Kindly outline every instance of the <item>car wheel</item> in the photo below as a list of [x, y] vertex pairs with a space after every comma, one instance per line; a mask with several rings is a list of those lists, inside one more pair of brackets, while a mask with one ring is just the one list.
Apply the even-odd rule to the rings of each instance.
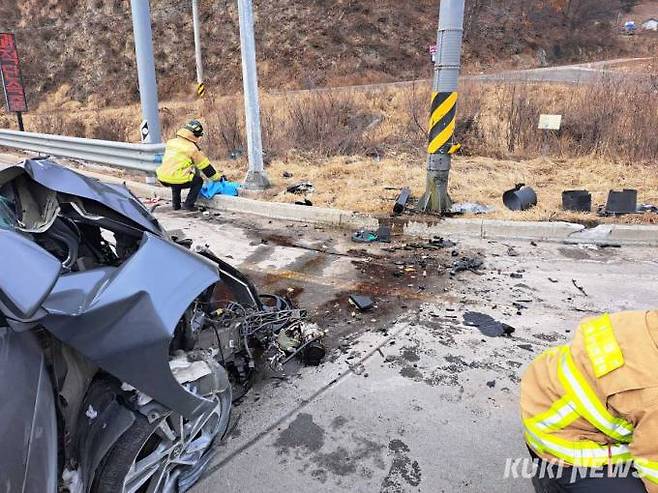
[[198, 480], [213, 456], [212, 446], [215, 439], [224, 435], [228, 426], [231, 403], [231, 392], [230, 387], [221, 392], [215, 392], [205, 396], [214, 402], [215, 406], [202, 415], [192, 420], [188, 420], [175, 413], [150, 423], [142, 414], [135, 412], [136, 419], [132, 426], [120, 437], [104, 458], [96, 472], [92, 489], [92, 493], [178, 493], [186, 491]]

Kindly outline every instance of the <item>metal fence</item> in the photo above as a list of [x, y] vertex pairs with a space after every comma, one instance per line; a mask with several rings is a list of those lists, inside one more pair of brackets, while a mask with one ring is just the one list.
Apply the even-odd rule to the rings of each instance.
[[165, 148], [164, 144], [137, 144], [45, 134], [24, 132], [0, 129], [0, 146], [9, 147], [51, 156], [69, 158], [123, 168], [148, 172], [154, 172], [157, 166], [161, 163]]

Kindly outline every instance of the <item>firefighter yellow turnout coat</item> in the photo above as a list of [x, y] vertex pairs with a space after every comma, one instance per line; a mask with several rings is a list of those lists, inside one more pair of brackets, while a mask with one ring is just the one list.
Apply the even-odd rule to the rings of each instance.
[[157, 178], [163, 183], [176, 185], [190, 183], [194, 177], [197, 170], [202, 171], [210, 166], [210, 161], [200, 149], [197, 143], [198, 139], [194, 136], [192, 132], [186, 129], [180, 129], [177, 133], [175, 138], [168, 141], [163, 159], [163, 163], [156, 170]]
[[527, 444], [538, 455], [547, 461], [559, 461], [576, 467], [594, 467], [633, 462], [649, 493], [658, 493], [658, 311], [642, 312], [626, 312], [587, 319], [581, 323], [571, 344], [548, 350], [534, 361], [523, 376], [521, 387], [521, 410]]

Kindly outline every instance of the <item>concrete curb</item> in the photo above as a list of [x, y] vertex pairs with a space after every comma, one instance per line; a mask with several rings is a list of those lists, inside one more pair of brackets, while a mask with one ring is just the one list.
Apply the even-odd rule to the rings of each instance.
[[[399, 234], [422, 237], [439, 236], [457, 236], [504, 240], [550, 241], [551, 242], [651, 246], [658, 246], [658, 226], [605, 224], [589, 229], [579, 224], [564, 222], [531, 222], [477, 219], [442, 219], [429, 217], [425, 218], [406, 216], [379, 218], [368, 215], [328, 208], [300, 206], [292, 204], [260, 201], [254, 199], [239, 197], [218, 196], [210, 200], [199, 200], [209, 208], [225, 212], [249, 214], [275, 220], [282, 220], [352, 229], [376, 229], [383, 224], [390, 225], [393, 232]], [[125, 183], [138, 196], [171, 199], [171, 193], [168, 188], [129, 181], [94, 172], [80, 170], [83, 174], [112, 183]]]

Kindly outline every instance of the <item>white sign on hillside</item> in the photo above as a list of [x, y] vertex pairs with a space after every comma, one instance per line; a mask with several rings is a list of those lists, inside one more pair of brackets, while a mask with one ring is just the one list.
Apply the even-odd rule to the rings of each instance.
[[539, 120], [538, 129], [543, 130], [560, 130], [561, 127], [562, 115], [541, 114]]

